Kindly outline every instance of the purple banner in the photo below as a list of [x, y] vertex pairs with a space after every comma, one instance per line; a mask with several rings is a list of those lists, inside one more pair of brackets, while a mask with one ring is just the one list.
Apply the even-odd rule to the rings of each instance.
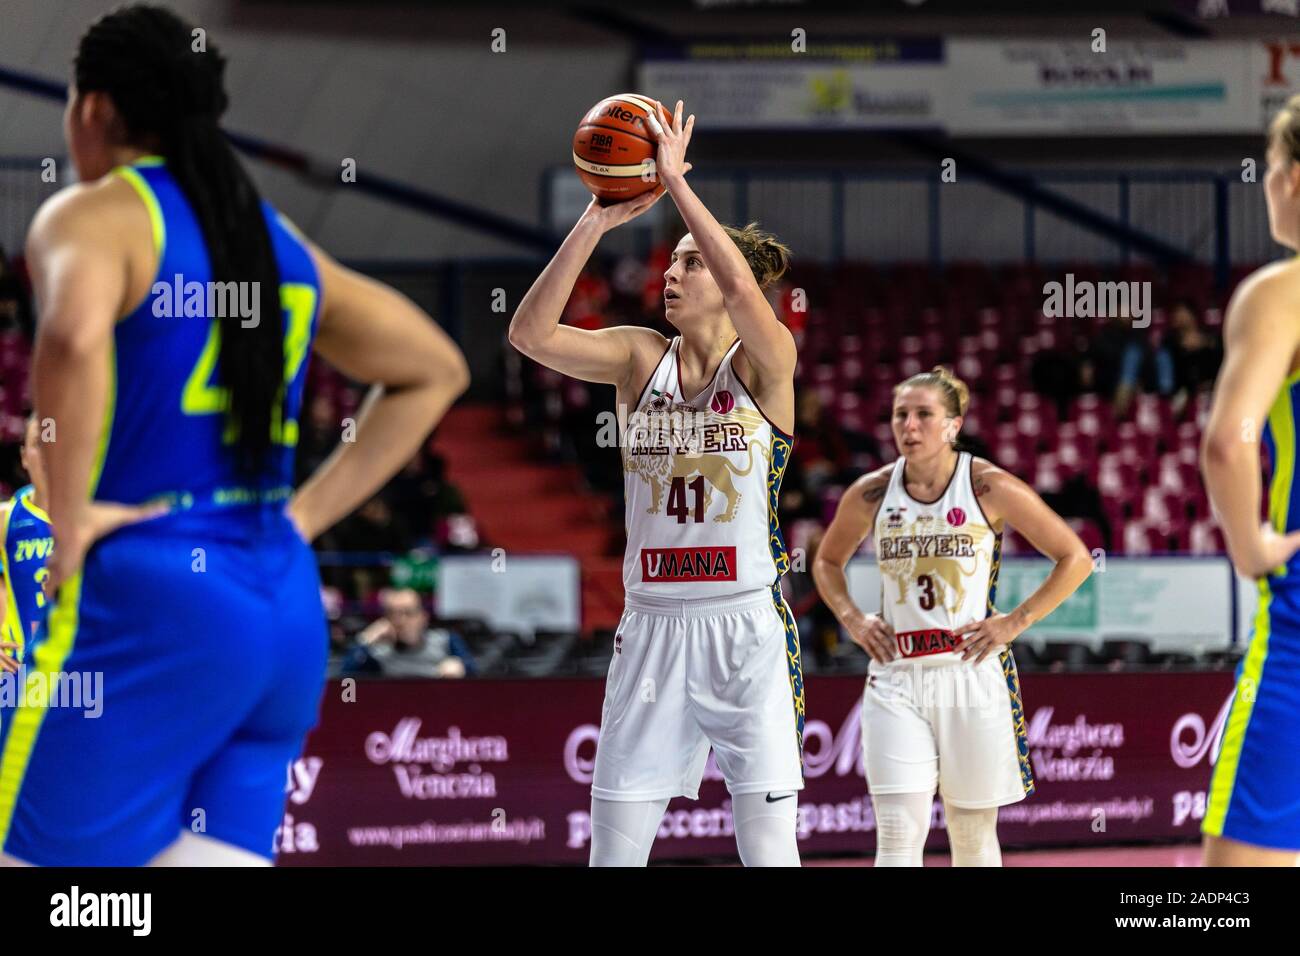
[[[353, 687], [327, 686], [319, 725], [289, 775], [285, 819], [276, 837], [280, 865], [399, 865], [584, 863], [590, 846], [589, 795], [604, 681], [603, 680], [360, 681]], [[999, 832], [1003, 846], [1098, 845], [1139, 840], [1196, 836], [1233, 680], [1230, 672], [1031, 674], [1021, 677], [1037, 793], [1001, 811]], [[875, 849], [874, 819], [863, 773], [860, 737], [861, 677], [808, 677], [804, 790], [799, 796], [799, 841], [802, 854], [869, 854]], [[736, 856], [728, 794], [711, 756], [698, 802], [673, 800], [661, 826], [651, 860]], [[930, 848], [946, 846], [941, 802], [936, 801]]]

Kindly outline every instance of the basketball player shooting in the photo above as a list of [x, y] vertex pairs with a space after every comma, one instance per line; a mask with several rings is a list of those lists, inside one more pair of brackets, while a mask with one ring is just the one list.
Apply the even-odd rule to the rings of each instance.
[[[606, 208], [593, 201], [518, 308], [510, 329], [511, 344], [543, 365], [580, 379], [616, 385], [620, 412], [633, 412], [622, 434], [628, 542], [624, 565], [625, 604], [609, 674], [592, 785], [591, 865], [644, 865], [670, 798], [696, 798], [710, 745], [729, 789], [739, 854], [744, 865], [798, 865], [795, 792], [802, 788], [801, 741], [804, 706], [798, 635], [778, 582], [789, 564], [776, 516], [777, 494], [793, 440], [795, 344], [791, 333], [779, 322], [761, 290], [785, 271], [789, 249], [752, 225], [739, 230], [721, 226], [687, 184], [685, 154], [694, 125], [679, 101], [671, 118], [650, 101], [628, 96], [620, 111], [634, 111], [656, 137], [658, 189]], [[665, 192], [671, 195], [689, 231], [678, 243], [665, 277], [665, 319], [681, 333], [670, 341], [652, 329], [625, 326], [593, 331], [559, 325], [560, 315], [582, 269], [604, 233], [646, 211]]]

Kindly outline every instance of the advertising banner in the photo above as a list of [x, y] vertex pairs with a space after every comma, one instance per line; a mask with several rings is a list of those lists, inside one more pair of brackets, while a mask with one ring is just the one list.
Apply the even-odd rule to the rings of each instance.
[[578, 561], [569, 555], [508, 555], [498, 554], [445, 555], [440, 562], [440, 584], [436, 592], [437, 613], [440, 618], [480, 618], [496, 629], [530, 634], [537, 629], [577, 631], [581, 625], [580, 570]]
[[1108, 37], [1104, 53], [1095, 51], [1090, 40], [952, 40], [946, 48], [949, 77], [945, 84], [944, 125], [953, 135], [1160, 135], [1179, 132], [1232, 133], [1257, 131], [1254, 102], [1258, 82], [1252, 67], [1251, 45], [1243, 42], [1130, 41]]
[[716, 41], [648, 51], [639, 68], [637, 81], [640, 91], [668, 103], [683, 99], [702, 126], [719, 129], [864, 128], [940, 128], [939, 97], [944, 83], [941, 39], [828, 39], [809, 37], [804, 53], [792, 53], [791, 42], [769, 44], [740, 41]]
[[958, 136], [1061, 136], [1205, 134], [1262, 134], [1266, 120], [1295, 88], [1300, 39], [1195, 41], [1174, 39], [1132, 40], [1107, 35], [1104, 48], [1087, 34], [1076, 41], [1047, 38], [827, 38], [814, 35], [769, 43], [723, 40], [644, 50], [636, 80], [640, 91], [670, 103], [681, 97], [703, 127], [714, 129], [932, 129]]
[[[287, 776], [285, 818], [276, 838], [279, 865], [421, 865], [582, 864], [590, 847], [590, 786], [604, 686], [598, 679], [523, 680], [358, 682], [351, 693], [332, 683], [325, 692], [320, 723]], [[1211, 757], [1217, 749], [1233, 679], [1228, 672], [1029, 674], [1021, 676], [1031, 762], [1038, 788], [1027, 800], [1001, 809], [999, 831], [1004, 846], [1092, 845], [1166, 838], [1195, 839], [1204, 812]], [[860, 732], [861, 677], [808, 677], [804, 791], [799, 796], [798, 834], [801, 854], [868, 855], [875, 849], [875, 822], [864, 776]], [[711, 755], [698, 801], [673, 800], [663, 820], [651, 860], [736, 858], [730, 799]], [[936, 800], [929, 848], [945, 847], [942, 804]]]

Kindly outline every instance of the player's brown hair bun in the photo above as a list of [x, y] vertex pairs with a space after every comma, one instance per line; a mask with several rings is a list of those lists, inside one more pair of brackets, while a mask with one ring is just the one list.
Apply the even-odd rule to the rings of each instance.
[[767, 288], [787, 271], [792, 251], [771, 233], [760, 229], [757, 222], [751, 222], [742, 228], [723, 226], [724, 230], [744, 255], [760, 288]]

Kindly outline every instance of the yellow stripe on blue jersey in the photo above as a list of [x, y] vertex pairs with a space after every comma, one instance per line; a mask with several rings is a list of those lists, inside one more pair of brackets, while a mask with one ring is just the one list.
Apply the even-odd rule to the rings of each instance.
[[81, 597], [82, 573], [78, 573], [61, 585], [59, 598], [50, 615], [47, 637], [36, 645], [29, 661], [25, 662], [26, 674], [23, 691], [23, 705], [13, 711], [0, 759], [0, 846], [4, 846], [11, 825], [16, 799], [42, 723], [47, 712], [49, 701], [47, 689], [55, 686], [75, 643]]

